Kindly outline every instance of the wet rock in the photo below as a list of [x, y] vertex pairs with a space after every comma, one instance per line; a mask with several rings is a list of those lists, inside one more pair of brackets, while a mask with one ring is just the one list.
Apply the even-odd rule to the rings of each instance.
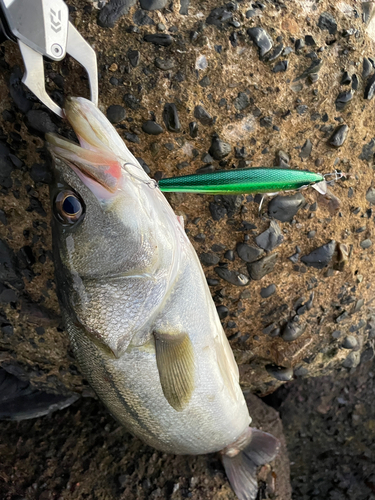
[[289, 63], [289, 61], [287, 60], [282, 60], [273, 67], [272, 70], [273, 73], [283, 72], [287, 71]]
[[371, 239], [367, 239], [363, 240], [360, 244], [360, 245], [362, 249], [366, 249], [372, 246], [372, 242]]
[[137, 67], [139, 65], [140, 61], [140, 52], [137, 50], [129, 49], [127, 53], [128, 58], [130, 62], [133, 67]]
[[150, 175], [151, 173], [151, 171], [149, 167], [145, 161], [140, 157], [136, 157], [137, 160], [143, 169], [146, 173], [146, 174]]
[[342, 345], [344, 349], [354, 349], [356, 346], [357, 348], [358, 343], [357, 339], [354, 336], [350, 335], [346, 337]]
[[312, 144], [310, 140], [311, 139], [307, 139], [301, 149], [300, 154], [299, 156], [303, 159], [304, 159], [308, 158], [311, 154], [312, 150]]
[[262, 287], [260, 293], [262, 298], [267, 298], [273, 295], [276, 291], [276, 286], [273, 284], [272, 284], [267, 287], [263, 288]]
[[275, 221], [271, 221], [268, 229], [256, 237], [255, 240], [256, 244], [261, 248], [267, 251], [271, 251], [282, 243], [284, 239], [284, 237], [281, 232], [279, 225]]
[[163, 129], [159, 124], [152, 120], [148, 120], [142, 124], [142, 130], [146, 133], [150, 135], [158, 135], [162, 133], [163, 131]]
[[163, 71], [168, 71], [172, 69], [175, 65], [175, 64], [174, 60], [170, 59], [166, 59], [156, 58], [155, 61], [155, 66]]
[[163, 115], [163, 119], [166, 126], [169, 131], [174, 132], [179, 132], [181, 129], [181, 125], [179, 119], [178, 112], [175, 104], [173, 103], [168, 103], [164, 105]]
[[12, 250], [6, 243], [6, 242], [0, 239], [0, 282], [8, 284], [20, 290], [24, 287], [23, 282], [19, 276], [17, 269], [16, 262], [16, 258]]
[[349, 127], [345, 124], [338, 126], [333, 133], [328, 142], [333, 147], [337, 148], [341, 147], [344, 143], [348, 135], [349, 129]]
[[355, 368], [360, 364], [361, 356], [360, 352], [358, 351], [354, 351], [350, 353], [344, 361], [343, 360], [342, 366], [349, 369], [354, 368]]
[[369, 80], [367, 83], [366, 88], [365, 86], [364, 97], [365, 99], [370, 100], [373, 98], [375, 91], [375, 72], [374, 74]]
[[118, 123], [124, 120], [126, 116], [126, 112], [122, 105], [112, 105], [108, 107], [106, 114], [109, 121], [114, 124]]
[[362, 149], [362, 151], [359, 157], [359, 159], [363, 160], [370, 161], [373, 159], [375, 152], [375, 138], [373, 138], [369, 143], [364, 145]]
[[341, 111], [345, 110], [349, 103], [352, 99], [353, 98], [353, 94], [352, 90], [348, 90], [350, 91], [345, 91], [340, 93], [336, 99], [335, 101], [336, 109], [337, 111]]
[[136, 0], [110, 0], [101, 10], [99, 14], [98, 20], [98, 24], [102, 27], [109, 28], [113, 28], [115, 24], [121, 16], [126, 15], [129, 11], [132, 6], [136, 4]]
[[337, 31], [337, 23], [333, 15], [328, 12], [323, 12], [320, 17], [318, 23], [318, 27], [323, 30], [327, 30], [330, 34], [334, 35]]
[[267, 371], [271, 376], [277, 380], [282, 381], [289, 381], [293, 379], [293, 368], [290, 367], [286, 368], [287, 367], [282, 367], [272, 364], [270, 364], [265, 366], [265, 367]]
[[213, 270], [217, 273], [219, 277], [232, 284], [236, 286], [246, 286], [249, 282], [250, 281], [248, 277], [243, 274], [236, 271], [232, 271], [226, 268], [221, 267], [217, 267]]
[[155, 10], [159, 10], [163, 8], [167, 5], [168, 0], [140, 0], [140, 2], [141, 8], [147, 10], [151, 11]]
[[27, 112], [27, 119], [30, 126], [34, 129], [40, 132], [45, 133], [49, 132], [53, 133], [57, 132], [57, 127], [52, 121], [50, 116], [47, 112], [40, 110], [31, 110]]
[[262, 28], [258, 27], [253, 27], [255, 28], [250, 28], [246, 31], [251, 39], [258, 48], [259, 50], [259, 56], [261, 59], [273, 48], [273, 43], [271, 38], [267, 31]]
[[212, 117], [206, 110], [203, 106], [199, 105], [196, 105], [194, 109], [194, 117], [204, 125], [210, 125], [214, 122]]
[[228, 143], [226, 143], [220, 139], [217, 135], [214, 135], [212, 139], [211, 148], [210, 146], [209, 152], [212, 157], [216, 160], [221, 160], [230, 154], [232, 148], [231, 147]]
[[371, 203], [375, 204], [375, 188], [370, 187], [367, 192], [366, 195], [366, 200]]
[[259, 258], [261, 257], [264, 252], [264, 251], [258, 248], [250, 246], [245, 243], [238, 243], [236, 247], [236, 250], [239, 257], [244, 261], [248, 263], [254, 262], [255, 261]]
[[365, 57], [364, 57], [363, 61], [362, 74], [362, 78], [364, 79], [368, 78], [373, 71], [373, 67], [369, 60]]
[[282, 336], [283, 340], [287, 342], [291, 342], [297, 339], [302, 335], [304, 331], [304, 327], [293, 321], [288, 321], [290, 322], [287, 322], [282, 331]]
[[159, 46], [167, 47], [171, 45], [173, 41], [172, 37], [168, 34], [150, 34], [144, 36], [144, 40], [149, 43]]
[[213, 253], [201, 253], [200, 256], [200, 260], [203, 265], [207, 266], [211, 266], [216, 265], [218, 264], [220, 260], [219, 256]]
[[220, 7], [212, 10], [206, 20], [206, 23], [210, 25], [214, 25], [218, 27], [218, 28], [222, 28], [227, 25], [228, 25], [231, 20], [233, 15], [231, 11], [228, 9], [224, 7]]
[[328, 265], [332, 259], [334, 253], [336, 248], [336, 241], [332, 240], [324, 245], [314, 250], [309, 254], [302, 257], [301, 260], [303, 263], [310, 267], [313, 267], [317, 269], [322, 269]]
[[251, 278], [255, 280], [259, 280], [269, 273], [273, 271], [275, 265], [278, 257], [278, 253], [274, 253], [266, 256], [255, 262], [247, 264], [248, 270]]
[[250, 100], [248, 95], [244, 92], [240, 92], [237, 97], [234, 101], [234, 107], [239, 111], [241, 111], [247, 108], [250, 104]]
[[282, 222], [290, 222], [297, 213], [299, 209], [303, 207], [306, 203], [305, 199], [301, 193], [297, 193], [293, 195], [280, 196], [280, 194], [271, 200], [268, 206], [268, 212], [269, 216], [278, 220]]

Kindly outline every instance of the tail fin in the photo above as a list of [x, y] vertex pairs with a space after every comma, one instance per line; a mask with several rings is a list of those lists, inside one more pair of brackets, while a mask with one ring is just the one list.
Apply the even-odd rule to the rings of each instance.
[[256, 474], [257, 467], [266, 464], [275, 458], [279, 450], [279, 441], [272, 435], [253, 428], [246, 429], [246, 436], [241, 436], [237, 442], [223, 450], [223, 454], [222, 458], [224, 467], [230, 483], [239, 500], [255, 500], [257, 495], [258, 489]]

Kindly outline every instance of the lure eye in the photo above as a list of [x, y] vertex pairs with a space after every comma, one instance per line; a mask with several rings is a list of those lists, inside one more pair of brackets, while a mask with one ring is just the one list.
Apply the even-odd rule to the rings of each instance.
[[82, 200], [76, 193], [72, 191], [66, 190], [67, 191], [62, 191], [56, 196], [54, 204], [54, 209], [55, 215], [58, 220], [64, 224], [69, 225], [74, 224], [83, 218], [84, 214], [84, 204]]

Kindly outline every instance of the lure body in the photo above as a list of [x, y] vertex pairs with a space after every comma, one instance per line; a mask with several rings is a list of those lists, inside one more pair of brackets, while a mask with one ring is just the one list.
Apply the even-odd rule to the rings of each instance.
[[189, 192], [207, 194], [235, 194], [258, 193], [268, 193], [281, 191], [296, 190], [323, 181], [324, 177], [320, 174], [304, 170], [289, 169], [283, 168], [246, 168], [248, 169], [226, 170], [203, 174], [195, 174], [171, 178], [161, 179], [159, 182], [159, 189], [164, 192]]

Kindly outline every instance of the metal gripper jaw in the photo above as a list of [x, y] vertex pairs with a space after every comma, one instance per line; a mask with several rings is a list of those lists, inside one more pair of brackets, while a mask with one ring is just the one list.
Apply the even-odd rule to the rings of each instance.
[[0, 25], [6, 37], [18, 43], [23, 59], [25, 67], [25, 73], [22, 81], [47, 107], [60, 116], [64, 116], [62, 109], [50, 98], [45, 89], [45, 80], [43, 56], [55, 61], [63, 60], [67, 53], [80, 63], [86, 70], [88, 74], [91, 95], [91, 99], [96, 106], [98, 102], [98, 84], [97, 63], [95, 51], [83, 38], [69, 20], [69, 10], [63, 0], [0, 0]]

